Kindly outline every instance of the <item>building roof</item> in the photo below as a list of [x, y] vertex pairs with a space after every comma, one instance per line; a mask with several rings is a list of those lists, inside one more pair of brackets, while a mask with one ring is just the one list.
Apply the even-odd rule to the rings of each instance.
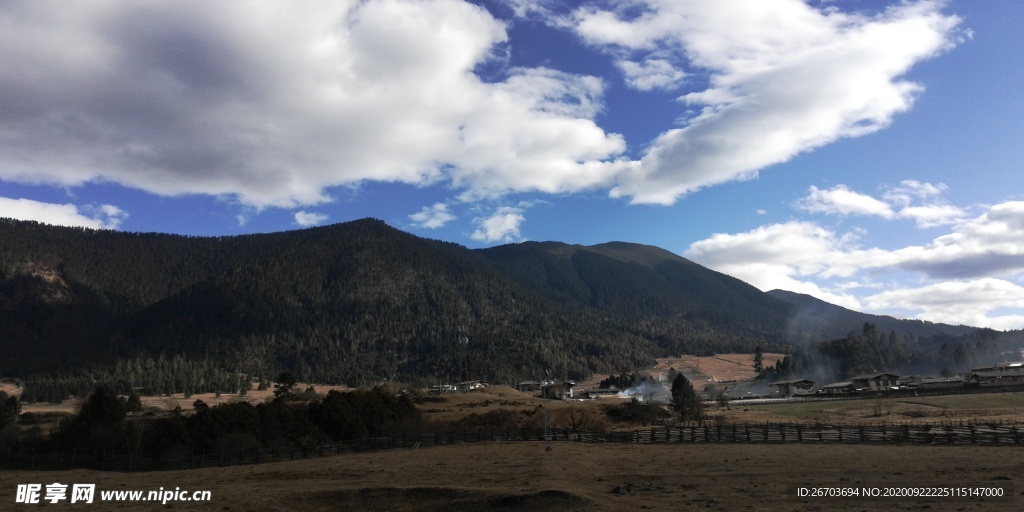
[[853, 385], [852, 382], [846, 381], [842, 382], [838, 382], [829, 384], [822, 386], [823, 390], [825, 388], [841, 388], [850, 387]]
[[886, 372], [881, 372], [883, 373], [865, 374], [859, 375], [852, 378], [851, 377], [851, 381], [866, 380], [870, 380], [878, 378], [885, 376], [900, 378], [900, 375], [898, 374]]
[[813, 384], [816, 382], [808, 379], [792, 379], [790, 380], [777, 381], [769, 385], [786, 385], [806, 382]]
[[972, 368], [971, 373], [984, 372], [988, 372], [1011, 371], [1015, 373], [1024, 371], [1024, 363], [1018, 363], [1002, 363], [987, 367]]
[[928, 383], [933, 383], [956, 382], [963, 382], [964, 379], [960, 376], [951, 376], [949, 377], [927, 377], [921, 378], [920, 382], [923, 384]]
[[1024, 371], [1020, 372], [1010, 372], [1000, 371], [971, 371], [972, 376], [979, 377], [987, 377], [1000, 378], [1015, 379], [1019, 378], [1024, 377]]

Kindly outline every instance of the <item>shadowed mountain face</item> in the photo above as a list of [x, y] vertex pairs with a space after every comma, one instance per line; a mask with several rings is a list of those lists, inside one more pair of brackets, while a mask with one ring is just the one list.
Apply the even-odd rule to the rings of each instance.
[[[648, 365], [656, 356], [681, 353], [750, 352], [758, 345], [768, 348], [801, 342], [789, 333], [797, 306], [657, 247], [615, 242], [586, 247], [553, 242], [511, 244], [476, 251], [454, 244], [418, 238], [371, 219], [295, 231], [231, 237], [191, 237], [99, 231], [0, 219], [0, 342], [5, 348], [0, 358], [2, 375], [22, 375], [45, 370], [69, 370], [109, 362], [111, 358], [184, 354], [213, 359], [226, 367], [266, 376], [287, 369], [310, 381], [359, 383], [387, 379], [451, 379], [482, 378], [507, 382], [544, 375], [545, 370], [575, 378], [601, 371], [616, 371]], [[866, 317], [852, 311], [846, 316], [810, 318], [802, 329], [823, 333], [859, 329]]]

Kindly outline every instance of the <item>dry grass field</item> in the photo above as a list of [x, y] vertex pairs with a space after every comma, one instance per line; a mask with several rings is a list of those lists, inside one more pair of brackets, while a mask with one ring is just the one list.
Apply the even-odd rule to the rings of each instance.
[[[0, 509], [13, 510], [80, 508], [86, 510], [157, 510], [165, 507], [157, 503], [112, 503], [13, 506], [14, 492], [18, 483], [95, 483], [98, 490], [148, 490], [180, 488], [187, 491], [208, 490], [213, 494], [210, 502], [171, 502], [174, 510], [219, 511], [571, 511], [704, 510], [727, 511], [861, 511], [886, 510], [969, 511], [1019, 511], [1024, 509], [1024, 461], [1018, 448], [867, 445], [716, 445], [666, 444], [662, 445], [553, 443], [550, 452], [540, 442], [487, 443], [357, 454], [257, 465], [182, 471], [125, 474], [78, 470], [65, 472], [0, 472]], [[956, 486], [967, 485], [1013, 485], [1013, 497], [1007, 501], [964, 501], [911, 499], [904, 501], [841, 499], [796, 499], [789, 486], [901, 486], [905, 485]]]
[[[730, 381], [748, 379], [755, 377], [752, 354], [718, 354], [713, 356], [702, 357], [696, 356], [685, 356], [657, 359], [657, 363], [650, 371], [657, 373], [665, 373], [672, 367], [685, 374], [691, 381], [705, 381], [709, 379], [716, 381]], [[763, 358], [765, 366], [773, 365], [784, 357], [784, 354], [764, 353]]]
[[[80, 470], [61, 472], [0, 471], [0, 510], [61, 509], [107, 510], [308, 511], [560, 511], [710, 510], [719, 511], [1024, 511], [1024, 447], [1009, 446], [854, 444], [617, 444], [549, 443], [520, 441], [479, 443], [341, 455], [247, 466], [130, 474]], [[1024, 421], [1024, 394], [986, 394], [756, 405], [733, 401], [729, 410], [715, 408], [707, 412], [730, 422], [952, 422], [979, 419], [998, 421]], [[604, 409], [623, 400], [614, 398], [591, 401], [547, 401], [507, 387], [495, 386], [483, 390], [423, 399], [418, 405], [428, 425], [488, 426], [488, 421], [526, 427], [543, 425], [545, 404], [551, 426], [611, 430], [637, 428], [636, 424], [615, 424]], [[16, 505], [13, 499], [18, 483], [96, 483], [97, 491], [174, 489], [212, 492], [211, 502], [108, 502], [89, 505]], [[799, 486], [996, 486], [1013, 489], [1005, 500], [821, 498], [796, 498], [790, 487]], [[659, 367], [689, 370], [729, 381], [749, 360], [722, 357], [659, 361]], [[177, 404], [188, 410], [195, 398], [215, 399], [197, 396], [146, 404], [162, 410]], [[220, 400], [238, 399], [224, 394]]]

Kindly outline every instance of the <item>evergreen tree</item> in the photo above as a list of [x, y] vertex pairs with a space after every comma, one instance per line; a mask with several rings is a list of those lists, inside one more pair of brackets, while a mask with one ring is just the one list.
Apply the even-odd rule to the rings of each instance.
[[763, 362], [764, 360], [762, 348], [759, 344], [755, 348], [753, 360], [753, 368], [758, 378], [760, 378], [764, 370]]
[[143, 405], [140, 397], [138, 392], [133, 389], [129, 395], [127, 399], [127, 412], [143, 412]]
[[0, 430], [6, 425], [15, 421], [19, 411], [19, 406], [18, 397], [14, 396], [8, 396], [6, 392], [0, 391]]
[[697, 420], [701, 419], [702, 413], [702, 403], [689, 380], [682, 373], [678, 373], [672, 383], [671, 391], [672, 399], [672, 407], [682, 420]]
[[275, 385], [274, 396], [277, 398], [282, 398], [290, 396], [292, 393], [292, 389], [297, 382], [296, 377], [289, 371], [285, 371], [280, 374]]
[[246, 396], [251, 389], [252, 391], [252, 381], [250, 376], [242, 374], [239, 381], [239, 396]]

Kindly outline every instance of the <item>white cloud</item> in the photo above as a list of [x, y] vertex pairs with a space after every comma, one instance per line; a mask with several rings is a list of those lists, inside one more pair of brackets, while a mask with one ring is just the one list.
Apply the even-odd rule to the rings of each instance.
[[[811, 222], [794, 221], [763, 226], [743, 233], [715, 235], [692, 244], [683, 255], [697, 262], [746, 281], [763, 290], [778, 288], [809, 294], [824, 300], [855, 309], [860, 304], [880, 312], [898, 308], [917, 318], [946, 323], [959, 323], [1003, 329], [1024, 327], [1024, 289], [1014, 282], [1024, 278], [1024, 202], [1011, 201], [992, 206], [983, 215], [954, 225], [947, 234], [936, 237], [928, 244], [889, 249], [859, 247], [857, 233], [841, 234]], [[901, 272], [909, 272], [919, 277], [916, 285], [908, 285]], [[875, 293], [885, 275], [894, 276], [881, 292]]]
[[[865, 134], [887, 126], [894, 114], [907, 110], [922, 86], [897, 79], [914, 64], [953, 46], [958, 18], [941, 14], [939, 4], [925, 0], [901, 4], [873, 17], [816, 9], [798, 0], [637, 1], [621, 6], [638, 17], [587, 7], [565, 15], [565, 6], [548, 0], [511, 0], [513, 11], [577, 33], [616, 63], [630, 86], [642, 90], [679, 88], [690, 74], [707, 87], [684, 95], [682, 108], [701, 109], [684, 126], [661, 133], [638, 160], [627, 159], [625, 139], [597, 125], [605, 85], [601, 79], [542, 68], [504, 69], [505, 79], [486, 83], [472, 72], [478, 65], [498, 60], [510, 39], [505, 25], [482, 8], [460, 0], [323, 0], [283, 5], [226, 0], [213, 5], [195, 0], [139, 3], [126, 0], [65, 5], [54, 0], [18, 1], [0, 10], [0, 56], [5, 72], [0, 77], [0, 181], [71, 186], [102, 180], [165, 195], [197, 193], [230, 198], [247, 207], [296, 207], [333, 201], [328, 188], [378, 180], [421, 185], [444, 182], [459, 190], [458, 198], [467, 202], [517, 192], [567, 193], [602, 188], [638, 203], [671, 203], [687, 193], [709, 185], [756, 176], [758, 170], [837, 139]], [[914, 212], [927, 222], [946, 222], [936, 212]]]
[[934, 184], [912, 180], [904, 180], [897, 186], [889, 187], [883, 194], [883, 199], [899, 210], [899, 217], [912, 219], [916, 221], [918, 227], [927, 228], [958, 223], [964, 220], [967, 216], [967, 212], [958, 207], [950, 205], [940, 199], [948, 190], [948, 186], [943, 183]]
[[943, 183], [935, 184], [920, 182], [916, 180], [903, 180], [900, 185], [888, 187], [882, 197], [888, 202], [900, 206], [908, 206], [916, 199], [925, 199], [942, 195], [948, 191], [948, 186]]
[[971, 279], [985, 277], [1005, 277], [1024, 272], [1024, 202], [1016, 201], [994, 205], [983, 215], [954, 226], [951, 233], [937, 237], [928, 245], [907, 247], [893, 252], [898, 256], [900, 266], [906, 269], [924, 273], [933, 278]]
[[786, 223], [763, 226], [745, 233], [733, 234], [716, 234], [709, 238], [692, 244], [682, 255], [699, 263], [742, 280], [762, 290], [783, 289], [812, 295], [829, 302], [858, 310], [858, 300], [850, 294], [829, 290], [814, 282], [811, 278], [823, 281], [833, 277], [848, 277], [859, 271], [855, 261], [872, 253], [858, 251], [855, 247], [856, 238], [850, 235], [842, 236], [810, 222], [791, 221]]
[[328, 218], [328, 216], [324, 214], [315, 213], [303, 211], [299, 211], [294, 214], [295, 223], [305, 227], [317, 225], [325, 222]]
[[682, 127], [665, 131], [651, 143], [639, 163], [624, 171], [611, 192], [614, 197], [630, 197], [633, 203], [671, 204], [681, 196], [707, 186], [754, 177], [759, 170], [841, 138], [864, 135], [886, 127], [895, 114], [908, 110], [924, 87], [898, 78], [918, 62], [934, 56], [955, 45], [958, 18], [940, 13], [940, 3], [925, 1], [899, 4], [873, 17], [844, 13], [831, 7], [820, 10], [798, 0], [708, 0], [681, 2], [670, 0], [642, 0], [630, 3], [631, 12], [642, 12], [629, 18], [616, 12], [588, 7], [578, 9], [570, 21], [585, 41], [618, 57], [623, 71], [636, 73], [652, 55], [680, 70], [691, 66], [707, 77], [708, 88], [683, 95], [680, 101], [703, 110]]
[[473, 240], [484, 242], [515, 242], [523, 240], [519, 227], [525, 220], [523, 213], [523, 208], [517, 207], [504, 206], [498, 208], [491, 216], [473, 219], [478, 228], [470, 235]]
[[508, 39], [505, 26], [482, 8], [460, 0], [328, 0], [283, 4], [225, 0], [214, 5], [196, 0], [139, 3], [126, 0], [73, 4], [46, 0], [7, 2], [0, 12], [0, 60], [5, 64], [0, 83], [0, 180], [73, 186], [101, 179], [163, 195], [198, 193], [231, 198], [251, 207], [312, 205], [332, 200], [327, 187], [352, 186], [367, 180], [423, 184], [446, 181], [466, 190], [466, 197], [489, 197], [513, 191], [568, 192], [611, 184], [625, 164], [614, 161], [626, 146], [621, 136], [604, 132], [592, 119], [602, 107], [603, 82], [596, 78], [534, 68], [509, 70], [509, 79], [485, 84], [472, 71], [478, 64], [489, 61]]
[[[919, 228], [928, 228], [953, 224], [963, 221], [968, 214], [962, 209], [944, 202], [938, 197], [948, 189], [944, 184], [936, 185], [907, 180], [901, 186], [888, 189], [882, 195], [884, 201], [849, 189], [846, 185], [841, 184], [827, 190], [821, 190], [814, 186], [809, 187], [808, 195], [794, 203], [795, 208], [808, 212], [843, 215], [861, 215], [876, 216], [887, 219], [905, 218], [914, 220]], [[919, 201], [928, 201], [921, 204], [914, 204]]]
[[927, 228], [953, 224], [963, 220], [966, 215], [965, 211], [958, 207], [946, 204], [930, 204], [932, 205], [908, 206], [899, 210], [899, 217], [908, 218], [915, 220], [918, 227]]
[[423, 228], [434, 229], [442, 227], [449, 222], [457, 218], [456, 216], [449, 212], [447, 203], [437, 203], [432, 206], [424, 208], [419, 212], [408, 217], [418, 226]]
[[796, 206], [800, 209], [811, 212], [822, 213], [828, 213], [844, 215], [874, 215], [886, 218], [893, 218], [895, 214], [889, 205], [872, 197], [852, 191], [844, 185], [839, 185], [828, 190], [821, 190], [814, 186], [810, 186], [808, 196], [798, 201]]
[[676, 68], [668, 61], [664, 59], [650, 58], [640, 63], [628, 60], [621, 60], [616, 63], [623, 73], [629, 86], [642, 91], [647, 91], [655, 89], [673, 89], [678, 87], [687, 74]]
[[49, 224], [62, 226], [83, 227], [98, 229], [117, 229], [128, 214], [116, 206], [110, 204], [94, 205], [54, 204], [25, 199], [14, 199], [0, 197], [0, 217], [6, 217], [21, 220], [32, 220]]
[[[1024, 326], [1024, 288], [1004, 280], [988, 278], [962, 282], [943, 282], [915, 288], [903, 288], [882, 292], [866, 298], [865, 302], [868, 307], [879, 310], [907, 308], [918, 311], [913, 317], [926, 321], [977, 326], [985, 326], [997, 329], [1018, 329]], [[999, 309], [1015, 309], [1022, 314], [1005, 314], [993, 315], [992, 310]]]

